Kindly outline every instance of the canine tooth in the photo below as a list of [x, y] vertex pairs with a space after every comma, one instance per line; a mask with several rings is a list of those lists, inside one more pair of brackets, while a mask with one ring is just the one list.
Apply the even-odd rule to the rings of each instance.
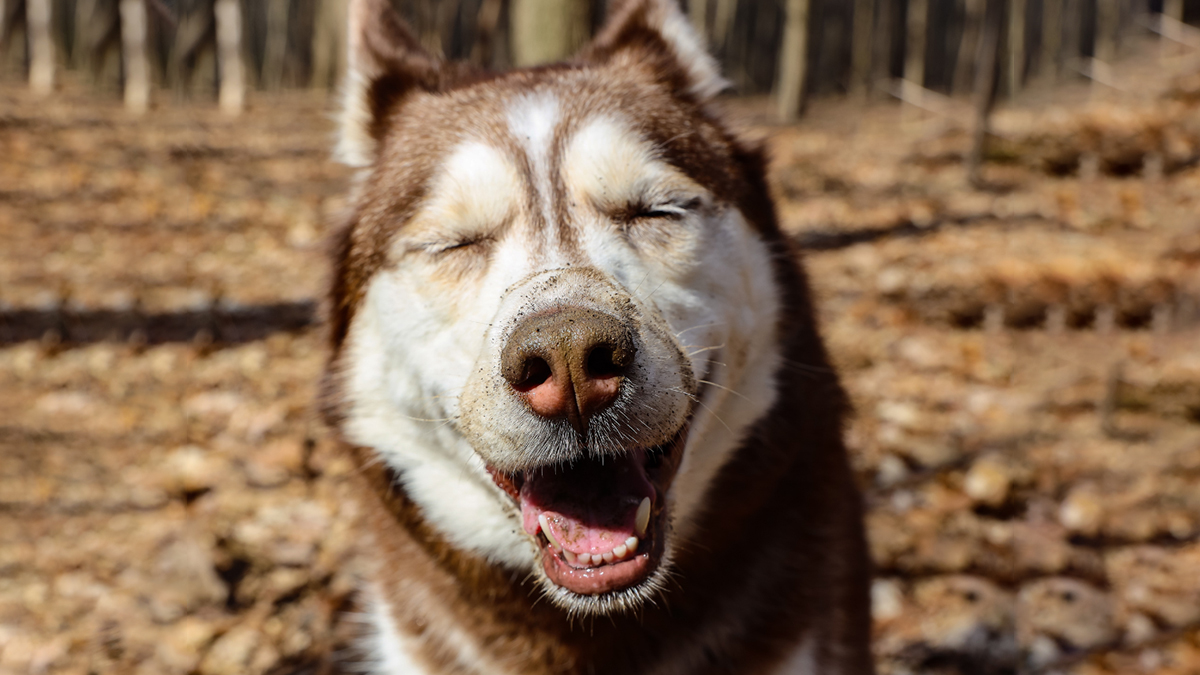
[[634, 554], [638, 548], [639, 540], [637, 537], [633, 537], [631, 536], [625, 541], [625, 545], [630, 555]]
[[628, 548], [625, 544], [621, 544], [614, 548], [612, 552], [616, 559], [620, 559], [624, 558], [628, 552]]
[[649, 523], [650, 513], [650, 499], [646, 496], [639, 505], [636, 515], [636, 519], [635, 523], [637, 536], [643, 536]]
[[615, 558], [613, 550], [602, 554], [602, 557], [605, 563], [612, 563]]
[[541, 529], [556, 552], [562, 551], [562, 546], [556, 539], [551, 532], [548, 524], [548, 520], [545, 514], [540, 514], [538, 517], [538, 521]]
[[603, 556], [598, 554], [592, 554], [590, 559], [593, 566], [597, 566], [601, 564], [603, 560]]

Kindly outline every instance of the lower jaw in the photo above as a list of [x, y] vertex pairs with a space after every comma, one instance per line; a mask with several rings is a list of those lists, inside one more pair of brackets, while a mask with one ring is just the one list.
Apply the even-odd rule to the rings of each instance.
[[557, 586], [580, 595], [596, 595], [628, 589], [642, 582], [652, 574], [657, 565], [657, 545], [651, 545], [648, 551], [639, 553], [629, 559], [614, 563], [609, 563], [594, 567], [580, 568], [571, 566], [556, 552], [548, 546], [542, 548], [542, 564], [548, 579]]

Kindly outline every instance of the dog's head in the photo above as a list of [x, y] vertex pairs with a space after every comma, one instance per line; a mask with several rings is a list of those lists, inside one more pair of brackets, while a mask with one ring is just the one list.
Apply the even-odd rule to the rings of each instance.
[[705, 535], [694, 527], [705, 509], [723, 509], [708, 487], [750, 427], [774, 403], [780, 299], [766, 236], [775, 227], [758, 155], [733, 137], [710, 108], [724, 82], [673, 0], [632, 0], [619, 6], [596, 40], [569, 64], [485, 76], [425, 54], [384, 0], [351, 2], [351, 66], [339, 151], [343, 160], [362, 169], [351, 223], [338, 239], [332, 306], [333, 357], [327, 376], [328, 412], [348, 441], [378, 452], [429, 525], [456, 549], [534, 577], [554, 603], [574, 614], [608, 613], [637, 606], [661, 589], [680, 550], [703, 556]]

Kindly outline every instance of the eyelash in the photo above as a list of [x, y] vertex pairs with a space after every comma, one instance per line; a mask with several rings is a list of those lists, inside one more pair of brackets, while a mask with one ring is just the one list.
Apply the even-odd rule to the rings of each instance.
[[480, 237], [473, 239], [465, 239], [449, 244], [431, 243], [424, 246], [425, 250], [435, 255], [439, 255], [468, 248], [480, 244], [491, 242], [491, 237]]
[[660, 207], [653, 209], [643, 210], [636, 213], [631, 217], [631, 220], [648, 219], [657, 219], [661, 218], [670, 219], [681, 219], [686, 214], [682, 210], [668, 209]]
[[683, 218], [700, 204], [700, 198], [694, 198], [679, 204], [673, 203], [663, 204], [650, 207], [631, 206], [629, 210], [630, 215], [627, 219], [628, 222], [646, 219], [663, 219], [678, 220]]

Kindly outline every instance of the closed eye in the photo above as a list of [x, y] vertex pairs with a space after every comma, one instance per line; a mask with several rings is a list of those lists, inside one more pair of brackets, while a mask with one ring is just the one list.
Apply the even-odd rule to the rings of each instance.
[[698, 196], [684, 201], [642, 205], [632, 204], [628, 207], [626, 220], [630, 222], [638, 220], [651, 219], [663, 219], [678, 220], [686, 216], [701, 205], [702, 201]]
[[436, 255], [458, 251], [463, 251], [472, 247], [491, 242], [491, 237], [483, 236], [478, 237], [468, 238], [446, 242], [433, 242], [425, 244], [421, 247], [427, 252]]
[[633, 215], [632, 219], [667, 218], [674, 219], [686, 216], [686, 211], [676, 207], [665, 206], [642, 210]]

